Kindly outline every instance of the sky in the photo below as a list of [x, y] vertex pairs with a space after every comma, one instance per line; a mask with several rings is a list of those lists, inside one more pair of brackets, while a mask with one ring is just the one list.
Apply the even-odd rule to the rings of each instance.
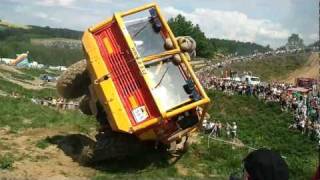
[[82, 31], [91, 26], [111, 16], [114, 12], [123, 11], [149, 3], [154, 2], [158, 3], [163, 13], [167, 19], [175, 16], [181, 14], [191, 21], [195, 24], [199, 24], [200, 28], [204, 31], [207, 37], [212, 38], [229, 39], [250, 42], [255, 42], [264, 45], [269, 45], [274, 48], [284, 45], [291, 34], [296, 33], [304, 39], [305, 44], [310, 44], [318, 39], [318, 17], [318, 0], [0, 0], [0, 19], [15, 23], [21, 24], [47, 26], [61, 28], [68, 28]]

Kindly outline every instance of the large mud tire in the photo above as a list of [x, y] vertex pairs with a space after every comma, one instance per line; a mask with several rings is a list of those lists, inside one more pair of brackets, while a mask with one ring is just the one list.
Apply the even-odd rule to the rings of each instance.
[[87, 65], [86, 60], [80, 60], [72, 65], [64, 72], [62, 74], [59, 78], [57, 82], [57, 90], [60, 95], [65, 98], [69, 99], [76, 98], [80, 97], [85, 94], [88, 93], [88, 87], [90, 83], [90, 79], [89, 75], [87, 71]]
[[79, 104], [79, 108], [82, 113], [86, 115], [93, 115], [93, 114], [90, 108], [90, 98], [87, 94], [86, 96], [84, 96], [81, 100]]
[[103, 161], [110, 160], [121, 160], [127, 157], [133, 156], [138, 154], [142, 152], [145, 148], [145, 147], [137, 138], [132, 135], [129, 135], [121, 133], [112, 132], [109, 132], [105, 133], [99, 133], [96, 137], [97, 141], [94, 147], [90, 149], [89, 148], [84, 148], [81, 155], [80, 160], [82, 164], [91, 164]]

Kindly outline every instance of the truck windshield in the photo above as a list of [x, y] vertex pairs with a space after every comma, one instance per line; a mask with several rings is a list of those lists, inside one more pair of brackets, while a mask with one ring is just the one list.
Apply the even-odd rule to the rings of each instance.
[[167, 111], [189, 100], [189, 96], [186, 92], [183, 87], [186, 83], [186, 82], [178, 66], [174, 65], [171, 61], [161, 61], [151, 64], [147, 64], [146, 67], [147, 71], [152, 83], [151, 91], [154, 97], [158, 97], [162, 107]]
[[162, 26], [158, 16], [153, 8], [131, 15], [124, 17], [124, 22], [127, 30], [131, 37], [134, 42], [140, 57], [144, 57], [152, 55], [161, 53], [165, 51], [164, 46], [165, 38], [163, 37]]

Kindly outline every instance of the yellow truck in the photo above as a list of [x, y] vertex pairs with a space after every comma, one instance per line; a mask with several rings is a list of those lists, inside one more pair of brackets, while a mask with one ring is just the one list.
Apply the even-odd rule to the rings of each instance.
[[86, 30], [83, 36], [82, 41], [86, 59], [75, 64], [62, 74], [57, 83], [58, 92], [65, 98], [75, 98], [85, 95], [80, 105], [85, 113], [95, 115], [100, 125], [100, 129], [97, 138], [97, 142], [91, 156], [105, 156], [103, 159], [125, 156], [134, 149], [131, 145], [135, 146], [139, 142], [150, 141], [167, 145], [169, 150], [174, 150], [178, 144], [185, 143], [187, 135], [197, 128], [204, 117], [210, 101], [189, 63], [191, 51], [196, 47], [192, 47], [193, 40], [187, 37], [181, 38], [175, 38], [167, 23], [156, 4], [150, 4], [125, 12], [118, 12], [112, 17]]

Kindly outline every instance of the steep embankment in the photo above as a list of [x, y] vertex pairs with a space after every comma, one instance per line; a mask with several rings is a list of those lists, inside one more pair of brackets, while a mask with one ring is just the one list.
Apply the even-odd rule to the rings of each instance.
[[[240, 73], [245, 72], [251, 72], [255, 75], [259, 77], [264, 81], [272, 81], [276, 80], [277, 81], [286, 79], [288, 75], [296, 70], [301, 68], [305, 66], [307, 64], [310, 54], [306, 53], [302, 53], [300, 54], [292, 54], [280, 56], [272, 56], [260, 58], [256, 58], [249, 61], [239, 62], [231, 65], [226, 69], [230, 69], [236, 71]], [[220, 71], [216, 71], [221, 74], [221, 70]]]
[[302, 77], [307, 78], [313, 78], [317, 79], [319, 76], [319, 71], [320, 67], [319, 62], [319, 54], [317, 53], [312, 53], [309, 57], [307, 63], [302, 67], [296, 70], [289, 74], [287, 78], [283, 80], [285, 80], [285, 82], [294, 83], [296, 78]]
[[0, 64], [0, 95], [6, 95], [10, 94], [15, 93], [20, 96], [20, 95], [28, 97], [37, 97], [56, 96], [55, 83], [51, 82], [47, 83], [41, 80], [39, 76], [44, 74], [48, 74], [54, 76], [58, 76], [58, 72], [54, 72], [46, 70], [28, 69], [17, 69], [11, 66]]

